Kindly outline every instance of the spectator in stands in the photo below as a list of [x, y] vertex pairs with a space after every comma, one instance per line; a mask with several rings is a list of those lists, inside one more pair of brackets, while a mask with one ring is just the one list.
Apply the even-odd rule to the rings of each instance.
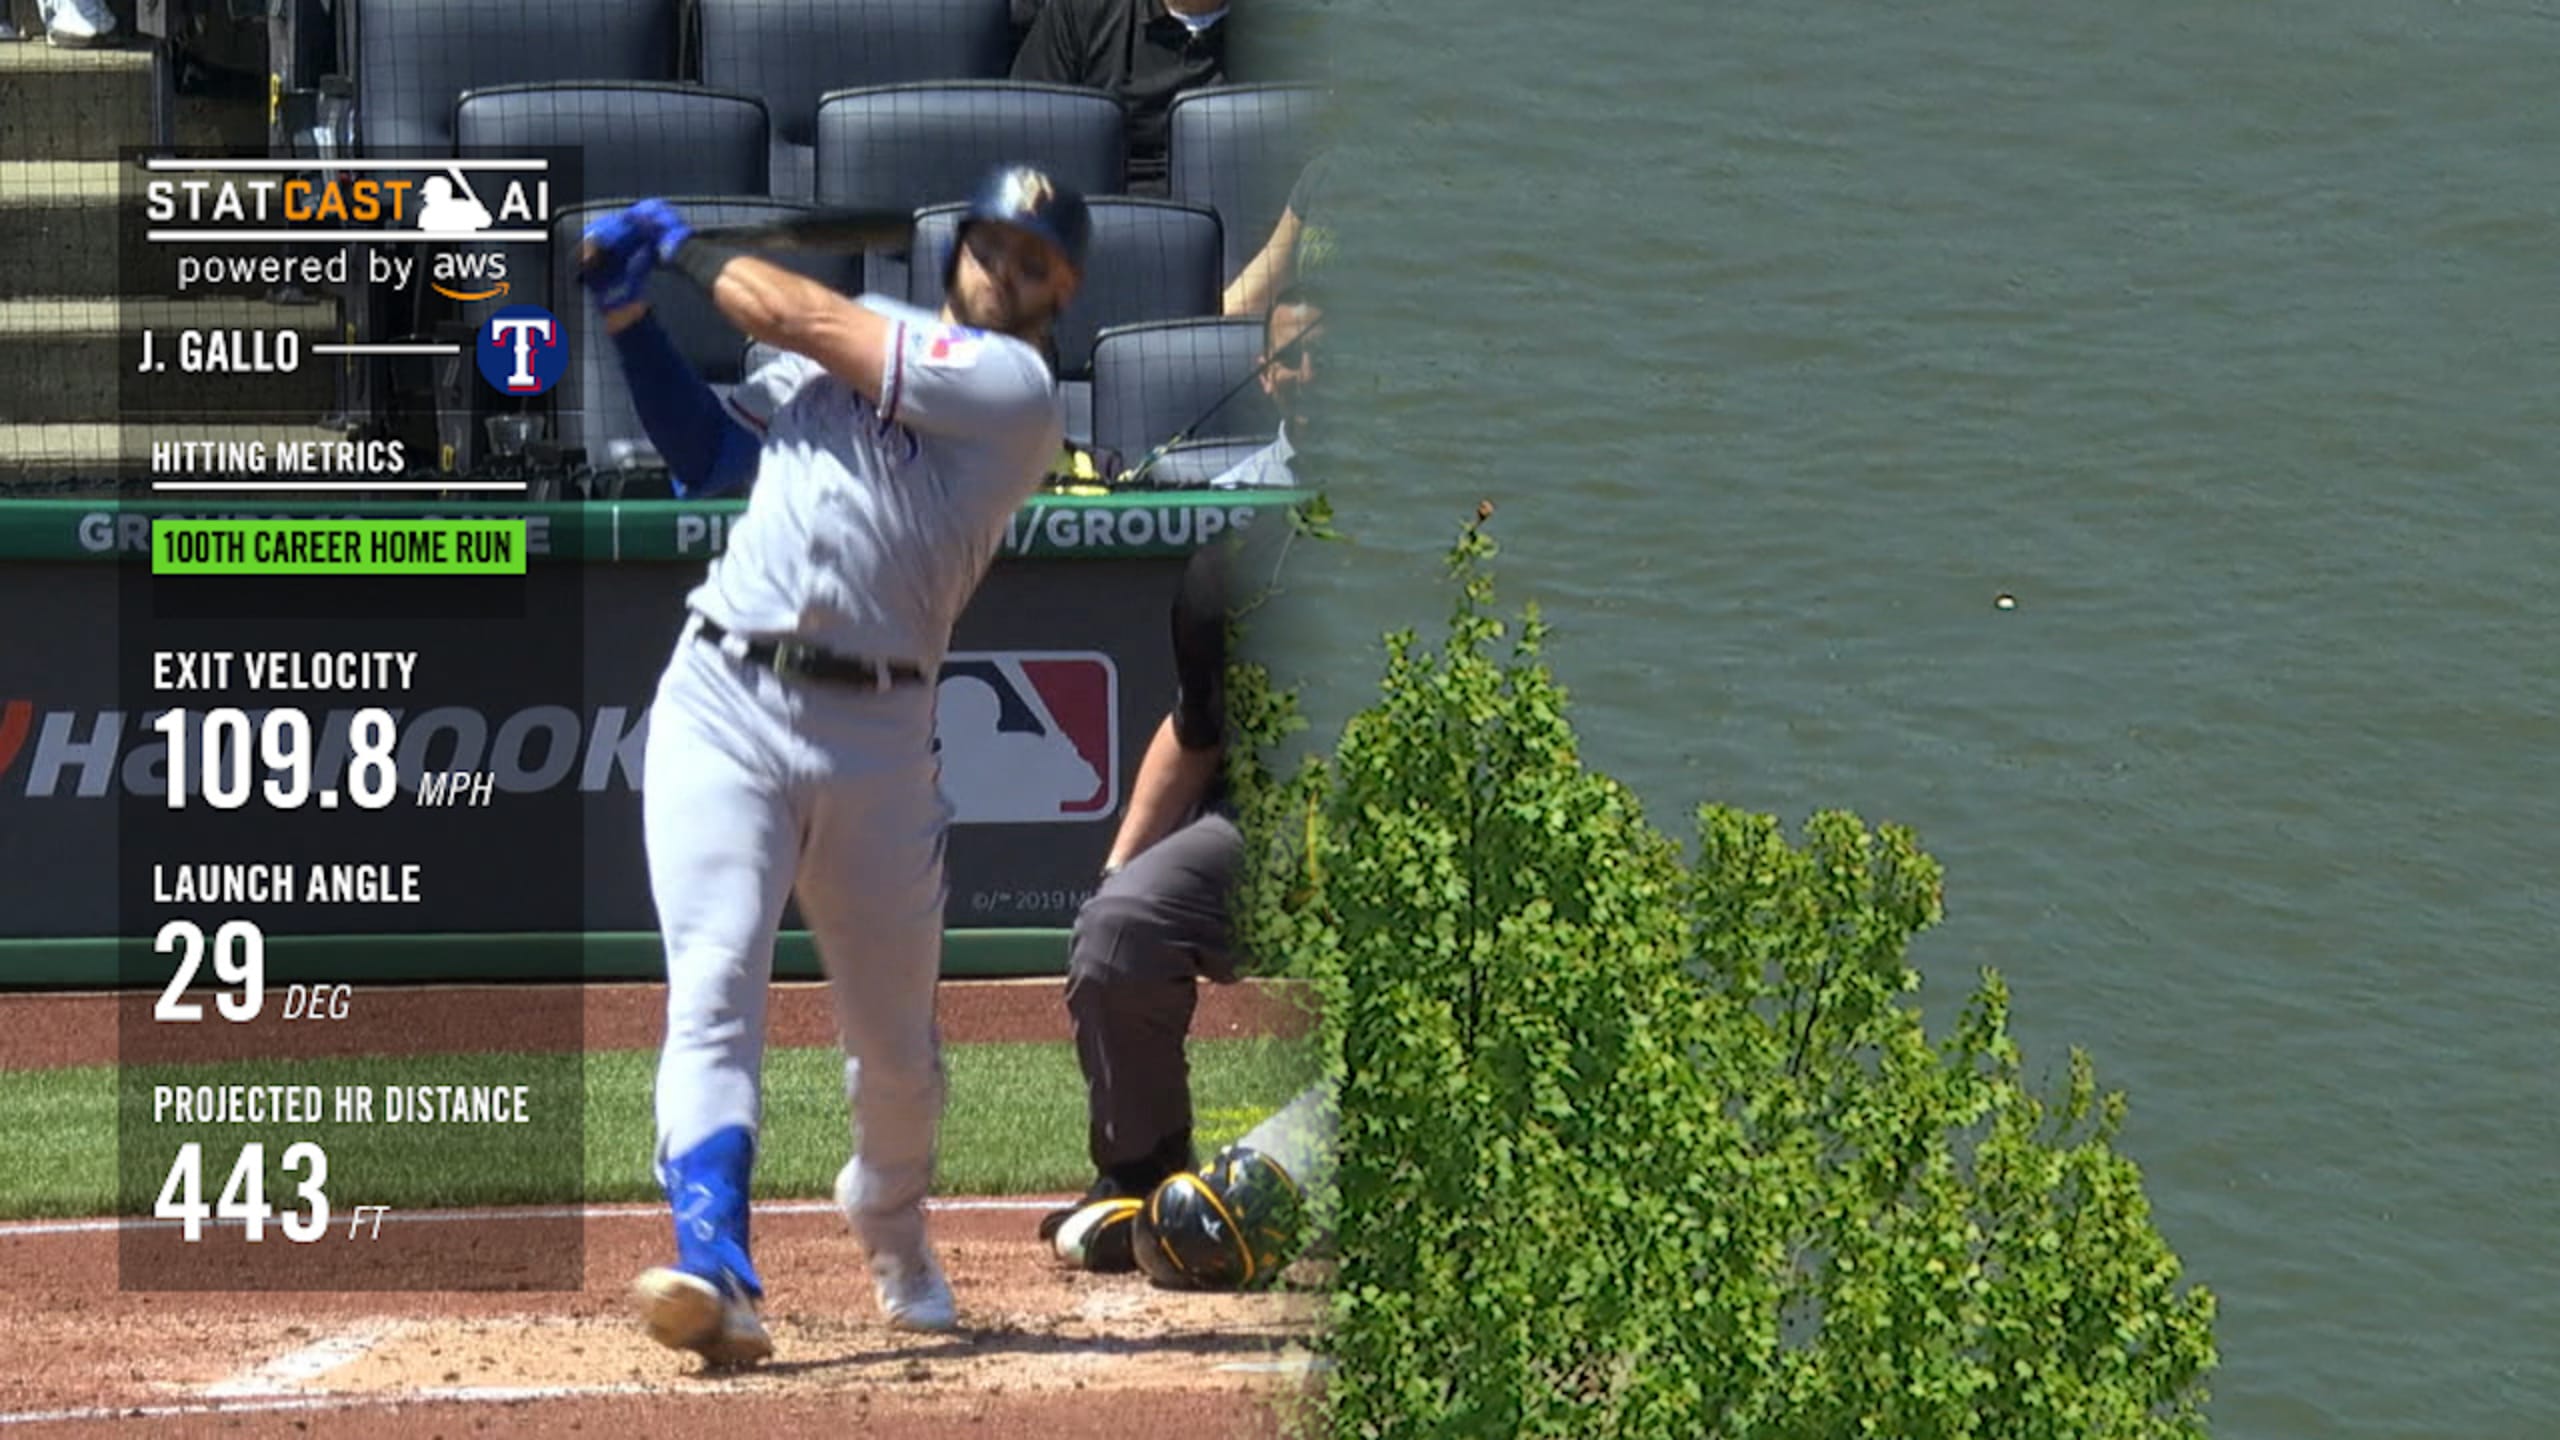
[[57, 47], [82, 48], [94, 45], [111, 36], [117, 26], [117, 19], [104, 0], [37, 0], [38, 15], [46, 30], [48, 43]]
[[1221, 300], [1224, 316], [1259, 315], [1268, 309], [1275, 295], [1330, 259], [1333, 246], [1332, 228], [1318, 220], [1330, 157], [1330, 151], [1317, 154], [1303, 169], [1266, 244], [1227, 287]]
[[1313, 432], [1309, 414], [1316, 367], [1316, 342], [1322, 338], [1323, 304], [1309, 288], [1293, 284], [1278, 295], [1267, 310], [1260, 385], [1283, 418], [1273, 442], [1210, 481], [1211, 489], [1293, 487], [1296, 483], [1292, 468], [1298, 443]]
[[[1168, 112], [1174, 98], [1185, 90], [1227, 83], [1228, 38], [1234, 22], [1228, 18], [1231, 0], [1036, 0], [1037, 9], [1011, 71], [1013, 80], [1087, 87], [1113, 93], [1128, 108], [1129, 148], [1128, 194], [1157, 198], [1168, 195]], [[1026, 0], [1015, 0], [1018, 19]]]

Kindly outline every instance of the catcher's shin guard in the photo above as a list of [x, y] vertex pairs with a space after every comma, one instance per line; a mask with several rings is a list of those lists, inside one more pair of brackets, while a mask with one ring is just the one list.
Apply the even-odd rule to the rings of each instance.
[[1073, 1210], [1053, 1233], [1052, 1244], [1060, 1259], [1073, 1266], [1096, 1273], [1124, 1273], [1136, 1268], [1134, 1245], [1135, 1221], [1147, 1202], [1137, 1197], [1115, 1196], [1091, 1201]]

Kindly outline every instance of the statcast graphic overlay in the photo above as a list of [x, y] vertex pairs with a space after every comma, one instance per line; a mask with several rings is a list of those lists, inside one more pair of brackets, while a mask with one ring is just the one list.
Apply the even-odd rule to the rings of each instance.
[[[133, 749], [121, 759], [117, 820], [119, 1015], [118, 1124], [120, 1286], [135, 1290], [571, 1290], [582, 1284], [585, 1129], [581, 1002], [574, 986], [505, 983], [506, 954], [529, 938], [576, 945], [586, 929], [586, 845], [578, 790], [525, 782], [580, 755], [548, 717], [586, 714], [582, 583], [574, 561], [526, 561], [522, 519], [483, 513], [377, 526], [328, 516], [155, 517], [152, 549], [120, 565], [117, 681]], [[425, 991], [457, 957], [480, 957], [471, 989]]]
[[559, 466], [562, 432], [577, 429], [572, 360], [585, 346], [573, 277], [554, 272], [562, 228], [573, 223], [581, 155], [574, 147], [442, 154], [388, 149], [326, 161], [202, 148], [127, 151], [125, 225], [120, 234], [119, 466], [130, 490], [153, 495], [387, 498], [464, 494], [525, 497]]

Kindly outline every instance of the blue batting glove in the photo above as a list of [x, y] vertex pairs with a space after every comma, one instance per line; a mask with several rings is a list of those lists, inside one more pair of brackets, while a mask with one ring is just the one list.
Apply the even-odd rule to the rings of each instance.
[[635, 221], [646, 229], [657, 259], [662, 262], [669, 260], [692, 233], [692, 227], [672, 205], [661, 199], [652, 198], [640, 202], [629, 209]]
[[593, 254], [581, 260], [580, 281], [592, 294], [600, 310], [608, 311], [640, 301], [645, 295], [647, 278], [656, 261], [656, 227], [649, 216], [636, 214], [637, 206], [605, 217], [585, 231], [583, 248], [592, 248]]

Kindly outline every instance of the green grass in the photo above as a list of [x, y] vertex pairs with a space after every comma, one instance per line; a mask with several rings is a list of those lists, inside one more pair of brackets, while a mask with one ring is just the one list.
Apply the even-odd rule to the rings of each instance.
[[[583, 1097], [573, 1119], [554, 1120], [580, 1092], [581, 1057], [474, 1055], [128, 1069], [123, 1078], [128, 1158], [119, 1205], [117, 1071], [105, 1066], [0, 1074], [0, 1121], [13, 1142], [0, 1176], [0, 1219], [149, 1212], [181, 1139], [206, 1141], [204, 1201], [217, 1199], [239, 1142], [265, 1139], [271, 1152], [266, 1198], [280, 1207], [292, 1203], [293, 1181], [280, 1169], [283, 1146], [294, 1138], [318, 1140], [328, 1150], [330, 1204], [340, 1212], [357, 1203], [402, 1207], [658, 1199], [650, 1170], [655, 1051], [614, 1051], [583, 1056]], [[1056, 1042], [953, 1045], [937, 1189], [942, 1194], [1016, 1194], [1080, 1189], [1087, 1182], [1083, 1085], [1070, 1047]], [[153, 1083], [316, 1084], [327, 1097], [338, 1084], [521, 1084], [529, 1086], [534, 1125], [153, 1126]], [[825, 1047], [769, 1051], [758, 1197], [824, 1197], [850, 1148], [840, 1052]], [[1206, 1038], [1192, 1042], [1192, 1088], [1203, 1155], [1237, 1136], [1296, 1094], [1313, 1075], [1305, 1041]]]

